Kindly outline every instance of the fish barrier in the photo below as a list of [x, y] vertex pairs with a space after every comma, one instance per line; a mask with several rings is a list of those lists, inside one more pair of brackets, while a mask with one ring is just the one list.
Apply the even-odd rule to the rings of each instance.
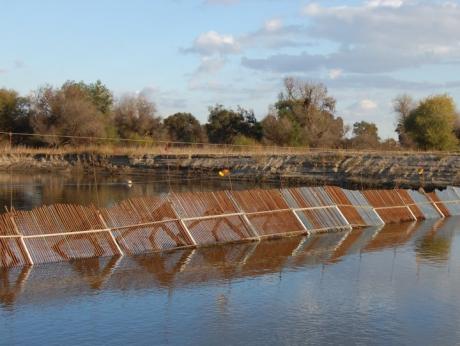
[[428, 193], [402, 189], [353, 191], [331, 186], [230, 191], [170, 193], [151, 197], [134, 198], [121, 201], [107, 208], [66, 204], [44, 206], [27, 211], [12, 210], [0, 215], [0, 267], [11, 267], [89, 258], [157, 253], [177, 249], [235, 242], [258, 241], [265, 238], [292, 236], [334, 231], [346, 231], [357, 228], [430, 219], [441, 219], [448, 216], [460, 215], [460, 188], [453, 187]]

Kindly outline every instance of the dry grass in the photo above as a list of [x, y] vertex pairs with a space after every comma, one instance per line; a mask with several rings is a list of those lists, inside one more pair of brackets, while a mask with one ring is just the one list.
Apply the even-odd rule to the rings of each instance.
[[199, 155], [232, 156], [244, 155], [259, 156], [282, 155], [329, 154], [333, 154], [341, 156], [355, 154], [402, 155], [426, 154], [447, 155], [451, 155], [460, 154], [457, 152], [426, 152], [420, 151], [372, 150], [341, 149], [319, 148], [294, 147], [256, 146], [248, 146], [201, 144], [167, 143], [153, 145], [145, 144], [139, 144], [135, 145], [126, 143], [115, 145], [111, 144], [68, 146], [56, 147], [42, 147], [38, 148], [23, 146], [14, 146], [4, 145], [0, 146], [0, 155], [54, 155], [77, 154], [91, 153], [103, 155], [130, 155], [134, 156], [151, 155]]

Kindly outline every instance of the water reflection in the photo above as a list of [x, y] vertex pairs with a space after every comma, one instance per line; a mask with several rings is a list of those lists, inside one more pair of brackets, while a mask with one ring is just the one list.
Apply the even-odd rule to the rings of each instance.
[[[237, 189], [278, 186], [276, 184], [236, 181], [217, 177], [213, 178], [204, 175], [196, 174], [191, 178], [183, 175], [169, 176], [167, 174], [137, 171], [130, 174], [112, 176], [98, 172], [95, 180], [93, 174], [71, 173], [63, 171], [58, 173], [36, 173], [32, 174], [19, 172], [9, 173], [0, 171], [0, 206], [11, 206], [17, 209], [29, 210], [44, 204], [69, 203], [84, 204], [98, 204], [102, 207], [111, 205], [119, 201], [133, 197], [151, 196], [171, 191], [204, 191], [208, 190]], [[132, 181], [132, 185], [127, 184], [127, 180]]]
[[[319, 267], [323, 270], [336, 265], [350, 256], [377, 253], [388, 250], [395, 251], [399, 248], [404, 247], [415, 253], [416, 259], [421, 265], [433, 263], [437, 265], [445, 265], [451, 255], [452, 243], [460, 222], [459, 217], [450, 219], [397, 225], [388, 225], [382, 228], [357, 229], [349, 232], [322, 234], [308, 237], [296, 237], [274, 240], [181, 250], [135, 257], [126, 257], [100, 258], [30, 267], [3, 269], [0, 273], [0, 305], [5, 309], [10, 309], [18, 302], [42, 302], [47, 299], [57, 300], [72, 296], [86, 295], [105, 290], [114, 291], [148, 290], [153, 288], [171, 291], [183, 287], [198, 285], [208, 285], [212, 282], [231, 282], [273, 274], [280, 274], [294, 270]], [[225, 306], [225, 298], [221, 297], [220, 302]]]

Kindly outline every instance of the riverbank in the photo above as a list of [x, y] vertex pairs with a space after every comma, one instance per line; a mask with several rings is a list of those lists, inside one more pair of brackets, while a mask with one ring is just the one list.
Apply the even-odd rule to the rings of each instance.
[[92, 174], [95, 166], [100, 174], [115, 175], [124, 174], [144, 174], [165, 176], [169, 174], [186, 178], [193, 177], [217, 177], [219, 171], [227, 168], [230, 172], [229, 179], [255, 181], [276, 181], [309, 185], [325, 184], [354, 187], [415, 188], [423, 187], [427, 189], [442, 188], [448, 185], [460, 185], [460, 155], [436, 153], [402, 153], [392, 152], [372, 153], [366, 152], [327, 151], [298, 154], [261, 154], [243, 155], [233, 154], [229, 155], [209, 154], [204, 155], [182, 154], [167, 155], [163, 154], [141, 154], [121, 155], [84, 153], [49, 154], [5, 153], [0, 155], [0, 171], [17, 172], [47, 171], [58, 172], [80, 171]]

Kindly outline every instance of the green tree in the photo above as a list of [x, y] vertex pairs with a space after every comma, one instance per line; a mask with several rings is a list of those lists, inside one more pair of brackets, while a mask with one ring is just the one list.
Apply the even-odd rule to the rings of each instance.
[[351, 140], [352, 144], [354, 148], [377, 148], [380, 143], [380, 139], [378, 135], [378, 128], [374, 123], [370, 123], [365, 121], [360, 121], [362, 122], [357, 122], [353, 124], [353, 136]]
[[253, 112], [240, 107], [235, 111], [231, 109], [226, 109], [221, 105], [217, 105], [209, 108], [209, 115], [208, 122], [206, 125], [206, 129], [209, 140], [213, 143], [225, 143], [227, 144], [234, 143], [237, 136], [242, 136], [259, 141], [262, 137], [262, 129], [261, 125], [257, 120]]
[[91, 99], [93, 103], [100, 112], [106, 115], [109, 115], [112, 109], [114, 100], [113, 98], [113, 94], [99, 79], [94, 83], [87, 84], [82, 81], [78, 83], [71, 81], [66, 83], [78, 85], [81, 89], [85, 91]]
[[[296, 146], [303, 145], [315, 147], [323, 146], [336, 147], [340, 144], [346, 131], [342, 118], [335, 116], [336, 106], [336, 100], [328, 94], [327, 88], [322, 84], [311, 83], [291, 78], [286, 78], [284, 82], [284, 90], [280, 94], [274, 108], [266, 121], [264, 121], [264, 133], [267, 140], [272, 142], [274, 137], [279, 139], [274, 143], [279, 144]], [[289, 129], [289, 135], [286, 134], [284, 129], [280, 129], [281, 136], [274, 136], [275, 130], [269, 127], [274, 125], [279, 126], [283, 126]], [[278, 142], [283, 137], [287, 142], [283, 143]]]
[[0, 131], [13, 132], [30, 132], [31, 130], [28, 117], [29, 115], [29, 103], [27, 99], [18, 95], [17, 91], [5, 89], [0, 89]]
[[421, 148], [427, 150], [449, 150], [454, 149], [458, 146], [458, 141], [455, 135], [455, 125], [458, 118], [455, 104], [451, 96], [445, 95], [431, 96], [421, 101], [417, 107], [411, 111], [409, 115], [404, 122], [404, 129], [416, 144]]
[[205, 135], [202, 127], [198, 120], [190, 113], [176, 113], [164, 119], [164, 125], [168, 134], [169, 138], [174, 141], [191, 142], [203, 142], [205, 139]]

